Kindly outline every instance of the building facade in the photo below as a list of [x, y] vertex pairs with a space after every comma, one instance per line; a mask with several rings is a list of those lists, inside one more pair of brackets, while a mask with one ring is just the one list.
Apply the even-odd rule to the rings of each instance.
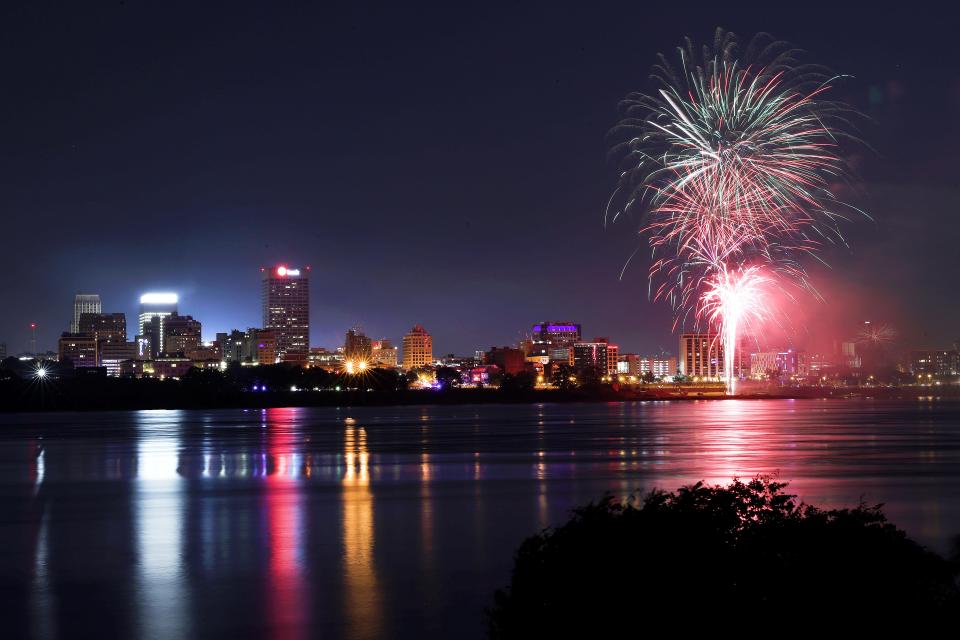
[[390, 340], [386, 339], [374, 340], [372, 344], [371, 361], [374, 365], [391, 368], [396, 368], [398, 365], [398, 348], [392, 345]]
[[76, 294], [74, 298], [73, 309], [73, 314], [70, 326], [70, 333], [81, 333], [80, 322], [80, 318], [83, 313], [100, 314], [102, 310], [101, 301], [99, 294]]
[[155, 357], [166, 350], [163, 341], [163, 327], [166, 318], [178, 312], [178, 296], [174, 293], [144, 293], [140, 299], [140, 309], [138, 319], [139, 336], [151, 336], [151, 353]]
[[573, 344], [573, 366], [576, 371], [581, 373], [585, 371], [591, 370], [600, 375], [608, 375], [609, 372], [608, 343], [604, 341], [595, 341], [593, 342], [578, 342]]
[[76, 368], [98, 366], [98, 352], [96, 339], [91, 335], [80, 333], [63, 333], [58, 342], [58, 361], [70, 360]]
[[407, 369], [411, 369], [429, 366], [433, 363], [433, 351], [432, 336], [420, 325], [415, 325], [408, 334], [405, 335], [402, 342], [402, 356], [403, 368]]
[[546, 321], [531, 326], [530, 336], [526, 352], [528, 356], [547, 356], [553, 361], [569, 362], [571, 358], [571, 351], [574, 344], [581, 341], [581, 324], [564, 321]]
[[359, 328], [352, 328], [346, 332], [344, 346], [344, 355], [346, 360], [369, 362], [372, 357], [372, 341]]
[[682, 375], [691, 377], [721, 378], [724, 374], [724, 364], [723, 347], [718, 335], [709, 333], [690, 333], [680, 335], [679, 364], [679, 370]]
[[309, 267], [302, 269], [289, 268], [283, 264], [273, 268], [262, 270], [262, 301], [263, 329], [273, 329], [277, 361], [281, 362], [307, 366], [309, 353]]
[[201, 322], [188, 315], [184, 316], [174, 313], [163, 320], [162, 335], [163, 353], [170, 354], [185, 354], [197, 350], [201, 344]]

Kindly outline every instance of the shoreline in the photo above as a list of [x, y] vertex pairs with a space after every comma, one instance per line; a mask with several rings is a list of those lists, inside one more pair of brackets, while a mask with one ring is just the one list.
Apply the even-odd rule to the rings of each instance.
[[256, 392], [243, 391], [225, 392], [167, 387], [123, 393], [84, 393], [84, 389], [36, 389], [34, 393], [13, 398], [6, 394], [0, 397], [0, 414], [156, 410], [258, 409], [294, 407], [457, 405], [569, 403], [654, 402], [722, 401], [727, 400], [806, 400], [813, 399], [836, 400], [861, 399], [886, 400], [941, 400], [960, 399], [960, 388], [944, 394], [945, 388], [939, 386], [936, 393], [930, 393], [931, 389], [920, 387], [878, 388], [799, 388], [784, 390], [780, 393], [749, 393], [730, 396], [718, 394], [672, 394], [661, 391], [605, 388], [590, 390], [527, 390], [469, 389], [387, 391], [334, 390], [311, 390]]

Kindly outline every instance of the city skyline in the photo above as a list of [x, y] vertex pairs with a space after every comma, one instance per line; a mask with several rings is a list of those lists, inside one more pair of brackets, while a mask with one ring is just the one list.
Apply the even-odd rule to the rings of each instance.
[[[7, 69], [19, 117], [6, 119], [4, 228], [13, 245], [0, 259], [3, 271], [19, 275], [0, 284], [7, 311], [0, 319], [0, 338], [13, 353], [29, 347], [29, 323], [38, 322], [41, 342], [50, 348], [65, 324], [64, 303], [77, 293], [98, 292], [109, 307], [133, 317], [139, 292], [175, 290], [208, 332], [260, 324], [249, 293], [258, 286], [249, 266], [282, 260], [314, 266], [312, 344], [336, 344], [343, 327], [361, 324], [372, 334], [399, 337], [414, 321], [431, 324], [437, 344], [459, 353], [483, 344], [510, 344], [532, 317], [575, 317], [641, 352], [675, 348], [669, 309], [648, 301], [645, 256], [641, 250], [619, 280], [624, 265], [638, 247], [634, 222], [604, 229], [602, 213], [616, 169], [603, 161], [608, 147], [603, 134], [617, 121], [616, 104], [625, 93], [640, 86], [654, 54], [676, 45], [677, 34], [644, 26], [681, 17], [671, 7], [627, 7], [617, 21], [601, 12], [515, 8], [508, 28], [483, 10], [453, 38], [429, 18], [418, 24], [396, 10], [332, 10], [319, 22], [311, 9], [257, 16], [243, 10], [225, 16], [200, 7], [174, 47], [163, 38], [169, 17], [126, 5], [87, 12], [65, 7], [62, 17], [80, 26], [73, 32], [32, 30], [52, 17], [41, 7], [10, 14], [8, 23], [24, 25], [7, 43]], [[833, 6], [830, 21], [780, 8], [733, 18], [720, 7], [683, 16], [684, 31], [703, 40], [720, 24], [743, 35], [765, 30], [799, 44], [848, 77], [841, 86], [842, 96], [875, 120], [865, 133], [876, 151], [853, 158], [862, 180], [855, 198], [876, 220], [851, 231], [851, 252], [840, 246], [825, 257], [832, 268], [813, 275], [828, 305], [815, 306], [793, 329], [804, 341], [872, 317], [897, 325], [905, 342], [933, 348], [956, 340], [952, 278], [955, 189], [947, 166], [960, 137], [950, 116], [959, 100], [943, 41], [908, 15], [902, 25]], [[383, 87], [400, 88], [417, 99], [384, 111], [377, 98]], [[946, 122], [934, 138], [916, 135], [916, 122]], [[248, 32], [263, 19], [255, 47], [231, 34]], [[51, 222], [61, 233], [47, 237], [37, 221]], [[531, 30], [545, 34], [534, 48], [523, 35]], [[55, 117], [65, 94], [75, 107]], [[463, 123], [479, 123], [481, 135], [468, 134]], [[68, 49], [78, 52], [67, 60], [49, 52]], [[864, 49], [868, 40], [882, 40], [886, 46]], [[35, 242], [41, 242], [44, 259], [37, 263]], [[151, 83], [137, 79], [149, 67]], [[384, 59], [381, 47], [398, 54]]]

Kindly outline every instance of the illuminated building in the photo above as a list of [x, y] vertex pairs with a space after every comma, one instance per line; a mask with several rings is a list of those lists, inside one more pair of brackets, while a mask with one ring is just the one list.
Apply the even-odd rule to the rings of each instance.
[[630, 375], [642, 376], [647, 375], [653, 376], [654, 378], [661, 379], [674, 376], [677, 372], [677, 360], [675, 357], [662, 355], [664, 356], [637, 356], [636, 365], [636, 369], [632, 368], [635, 366], [632, 361]]
[[551, 360], [567, 362], [571, 360], [571, 350], [574, 344], [581, 341], [581, 325], [576, 323], [552, 321], [534, 324], [531, 328], [529, 346], [526, 352], [528, 356], [548, 356]]
[[724, 361], [722, 344], [717, 335], [713, 334], [690, 333], [680, 335], [679, 368], [681, 374], [690, 377], [696, 377], [717, 378], [723, 376]]
[[275, 349], [277, 361], [305, 366], [308, 362], [309, 350], [309, 267], [302, 269], [289, 268], [283, 264], [270, 269], [263, 270], [262, 287], [262, 298], [263, 328], [274, 330]]
[[352, 328], [346, 332], [343, 352], [346, 360], [370, 362], [372, 354], [372, 341], [359, 328]]
[[911, 351], [910, 372], [915, 376], [947, 377], [960, 375], [960, 352], [953, 350], [925, 350], [923, 351]]
[[182, 378], [193, 366], [193, 362], [188, 358], [176, 356], [162, 356], [154, 359], [152, 363], [153, 376], [160, 379], [171, 378]]
[[[151, 353], [155, 356], [165, 351], [165, 346], [163, 342], [163, 326], [166, 318], [172, 314], [177, 313], [178, 296], [174, 293], [146, 293], [140, 297], [140, 311], [138, 320], [139, 336], [151, 336]], [[150, 331], [146, 330], [150, 324]]]
[[642, 375], [641, 366], [641, 359], [639, 355], [630, 353], [619, 355], [616, 370], [617, 374], [634, 376], [638, 377]]
[[235, 361], [239, 362], [243, 360], [243, 351], [247, 336], [244, 332], [235, 329], [228, 333], [222, 332], [216, 334], [216, 341], [220, 347], [223, 359], [229, 362]]
[[524, 371], [526, 367], [526, 358], [522, 350], [508, 347], [492, 347], [485, 355], [485, 363], [489, 365], [496, 365], [504, 374], [516, 375]]
[[616, 374], [618, 369], [619, 351], [618, 345], [610, 344], [608, 341], [607, 348], [607, 364], [606, 369], [607, 375], [611, 375]]
[[751, 378], [763, 379], [780, 374], [777, 352], [759, 352], [751, 354]]
[[91, 335], [79, 333], [62, 333], [58, 343], [58, 361], [70, 360], [75, 367], [98, 367], [97, 354], [97, 343], [95, 338]]
[[573, 346], [573, 366], [576, 371], [580, 372], [591, 370], [600, 375], [607, 375], [609, 363], [608, 354], [608, 342], [600, 340], [596, 340], [593, 342], [576, 342]]
[[246, 335], [243, 352], [244, 361], [266, 365], [275, 364], [279, 361], [277, 351], [277, 332], [272, 329], [249, 328]]
[[316, 367], [331, 371], [336, 371], [343, 368], [344, 356], [342, 352], [336, 351], [331, 351], [322, 347], [315, 347], [310, 349], [309, 359], [308, 362], [310, 367]]
[[184, 316], [174, 313], [163, 320], [162, 335], [163, 353], [174, 354], [183, 354], [198, 349], [201, 343], [201, 323], [189, 315]]
[[99, 355], [99, 364], [107, 369], [107, 376], [120, 376], [123, 361], [132, 360], [138, 358], [138, 344], [135, 342], [130, 342], [108, 341], [107, 343], [98, 343]]
[[79, 333], [82, 331], [80, 327], [80, 318], [83, 313], [101, 314], [101, 300], [99, 294], [76, 294], [74, 299], [73, 310], [73, 315], [70, 326], [70, 333]]
[[392, 346], [390, 340], [386, 339], [372, 341], [371, 358], [371, 363], [385, 367], [394, 368], [398, 366], [398, 351], [397, 347]]
[[124, 313], [90, 313], [86, 312], [81, 314], [78, 322], [79, 332], [95, 337], [99, 345], [110, 342], [115, 343], [121, 343], [126, 341], [126, 319]]
[[403, 349], [402, 358], [404, 369], [411, 369], [429, 366], [433, 361], [432, 338], [421, 325], [415, 325], [408, 334], [403, 337], [402, 345]]

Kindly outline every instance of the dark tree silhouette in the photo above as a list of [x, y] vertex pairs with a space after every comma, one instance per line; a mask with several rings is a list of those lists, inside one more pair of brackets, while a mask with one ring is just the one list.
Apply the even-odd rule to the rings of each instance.
[[860, 630], [881, 629], [892, 623], [910, 623], [914, 629], [957, 617], [960, 597], [956, 582], [958, 565], [920, 547], [886, 520], [879, 506], [861, 505], [854, 509], [824, 510], [799, 503], [783, 490], [785, 485], [762, 477], [746, 483], [735, 481], [727, 487], [698, 484], [670, 493], [654, 491], [641, 500], [616, 501], [610, 496], [577, 510], [569, 523], [525, 540], [517, 552], [510, 587], [497, 592], [488, 616], [490, 636], [496, 638], [567, 637], [635, 637], [645, 630], [661, 629], [669, 635], [692, 629], [753, 635], [848, 628]]

